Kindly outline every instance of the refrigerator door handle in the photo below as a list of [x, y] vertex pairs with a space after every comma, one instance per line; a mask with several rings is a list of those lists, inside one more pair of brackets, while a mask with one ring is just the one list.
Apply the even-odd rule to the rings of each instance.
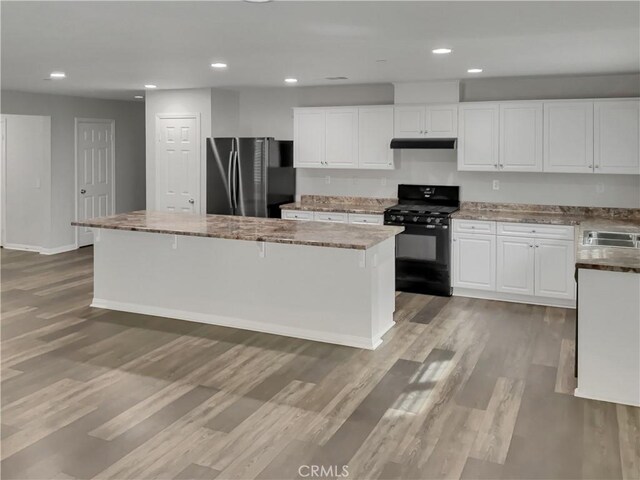
[[240, 141], [237, 137], [236, 142], [235, 165], [235, 171], [236, 183], [237, 189], [235, 197], [236, 205], [236, 210], [240, 205], [240, 212], [236, 211], [235, 214], [238, 214], [242, 216], [246, 216], [245, 204], [243, 188], [242, 175], [242, 171], [240, 167], [239, 161], [240, 153]]
[[231, 209], [231, 214], [234, 214], [234, 195], [235, 195], [233, 183], [234, 181], [234, 160], [235, 150], [233, 144], [229, 154], [228, 166], [227, 179], [227, 192], [229, 197], [229, 201]]

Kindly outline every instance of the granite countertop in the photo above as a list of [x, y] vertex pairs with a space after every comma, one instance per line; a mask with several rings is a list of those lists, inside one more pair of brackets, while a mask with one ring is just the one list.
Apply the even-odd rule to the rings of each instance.
[[299, 202], [284, 204], [279, 207], [283, 210], [292, 210], [311, 211], [332, 212], [382, 215], [386, 208], [397, 204], [397, 199], [393, 198], [380, 198], [337, 196], [303, 195]]
[[583, 268], [640, 273], [640, 249], [618, 247], [582, 246], [583, 233], [587, 230], [616, 231], [640, 233], [640, 209], [608, 208], [514, 204], [507, 204], [472, 202], [463, 202], [460, 210], [453, 214], [452, 218], [473, 220], [577, 226], [576, 247], [576, 268]]
[[74, 222], [71, 225], [98, 228], [205, 237], [290, 244], [306, 245], [350, 249], [366, 250], [402, 232], [404, 227], [339, 224], [319, 222], [303, 222], [292, 220], [271, 219], [263, 218], [148, 211], [138, 211]]
[[579, 226], [576, 242], [576, 268], [606, 270], [612, 271], [640, 273], [640, 249], [634, 248], [591, 246], [582, 245], [583, 232], [591, 230], [632, 233], [640, 233], [640, 222], [632, 220], [622, 220], [593, 217], [583, 219]]

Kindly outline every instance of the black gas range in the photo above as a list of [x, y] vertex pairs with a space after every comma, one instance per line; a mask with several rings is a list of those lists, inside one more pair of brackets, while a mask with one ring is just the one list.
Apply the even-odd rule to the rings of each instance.
[[406, 229], [396, 237], [396, 290], [417, 293], [447, 296], [452, 295], [451, 278], [451, 214], [459, 209], [459, 186], [405, 185], [398, 185], [398, 204], [385, 210], [384, 221], [386, 225], [402, 225]]

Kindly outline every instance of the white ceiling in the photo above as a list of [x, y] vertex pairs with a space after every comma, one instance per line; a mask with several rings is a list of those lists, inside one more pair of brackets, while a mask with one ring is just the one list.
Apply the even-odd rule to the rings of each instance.
[[[640, 70], [640, 2], [402, 2], [398, 1], [376, 2], [276, 1], [262, 5], [237, 1], [217, 2], [91, 2], [3, 2], [1, 6], [1, 88], [28, 91], [127, 99], [142, 91], [144, 83], [154, 83], [160, 88], [283, 86], [284, 77], [297, 76], [300, 85], [392, 82], [468, 78], [467, 68], [483, 67], [483, 77], [636, 72]], [[67, 79], [53, 81], [44, 79], [54, 70], [66, 71]], [[430, 50], [444, 46], [454, 49], [451, 55], [435, 56]], [[214, 70], [208, 65], [216, 60], [230, 64], [225, 71]], [[330, 76], [348, 76], [348, 81], [331, 82], [323, 78]]]

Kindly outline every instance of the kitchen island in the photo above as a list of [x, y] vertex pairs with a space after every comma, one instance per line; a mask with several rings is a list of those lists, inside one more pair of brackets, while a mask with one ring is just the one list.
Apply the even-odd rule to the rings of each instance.
[[369, 349], [374, 349], [382, 343], [381, 336], [393, 326], [393, 312], [395, 308], [395, 237], [403, 227], [349, 225], [261, 218], [146, 211], [138, 211], [72, 223], [77, 226], [90, 227], [94, 232], [94, 307], [194, 321]]

